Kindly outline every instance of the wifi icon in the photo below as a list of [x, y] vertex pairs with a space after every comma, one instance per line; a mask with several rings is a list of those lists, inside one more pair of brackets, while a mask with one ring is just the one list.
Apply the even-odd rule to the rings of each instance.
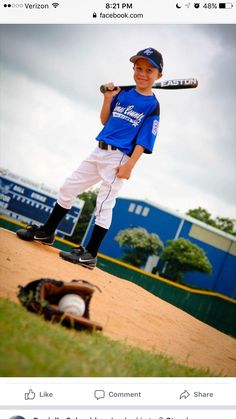
[[53, 7], [56, 8], [59, 6], [59, 3], [52, 3]]

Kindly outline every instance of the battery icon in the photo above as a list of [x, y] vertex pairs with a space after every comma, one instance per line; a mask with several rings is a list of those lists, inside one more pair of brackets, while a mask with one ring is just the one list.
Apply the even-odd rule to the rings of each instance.
[[232, 3], [219, 3], [219, 9], [230, 9], [234, 6], [233, 5]]

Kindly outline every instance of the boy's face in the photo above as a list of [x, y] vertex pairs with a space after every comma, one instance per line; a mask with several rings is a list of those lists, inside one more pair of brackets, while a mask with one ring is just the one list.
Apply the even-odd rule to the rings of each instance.
[[136, 83], [137, 88], [141, 90], [145, 91], [151, 88], [155, 81], [161, 77], [162, 75], [157, 68], [153, 67], [153, 66], [148, 60], [140, 58], [135, 62], [134, 67], [134, 79]]

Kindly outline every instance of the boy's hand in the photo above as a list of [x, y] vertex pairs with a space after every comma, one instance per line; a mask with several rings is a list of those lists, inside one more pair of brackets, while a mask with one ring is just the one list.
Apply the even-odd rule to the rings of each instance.
[[133, 166], [127, 161], [125, 164], [121, 165], [116, 168], [117, 173], [117, 177], [120, 178], [124, 179], [128, 179], [130, 178]]
[[113, 97], [117, 95], [121, 90], [120, 88], [117, 88], [117, 90], [113, 91], [114, 85], [112, 82], [111, 83], [107, 83], [105, 86], [111, 91], [107, 91], [102, 95], [104, 95], [102, 109], [101, 108], [100, 119], [102, 124], [105, 125], [109, 118], [111, 114], [111, 108], [110, 108], [112, 101]]
[[111, 98], [117, 95], [121, 90], [118, 86], [117, 89], [113, 91], [114, 87], [115, 87], [114, 83], [111, 82], [104, 85], [111, 91], [107, 91], [104, 93], [104, 97], [107, 98]]
[[136, 163], [144, 151], [144, 147], [139, 145], [136, 145], [131, 156], [130, 157], [128, 161], [122, 165], [121, 165], [116, 168], [117, 176], [118, 178], [129, 179], [131, 175], [131, 173]]

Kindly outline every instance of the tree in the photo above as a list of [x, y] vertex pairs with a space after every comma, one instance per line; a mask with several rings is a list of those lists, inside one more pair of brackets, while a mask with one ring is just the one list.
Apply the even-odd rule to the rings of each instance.
[[231, 219], [226, 217], [216, 217], [216, 227], [225, 232], [234, 235], [236, 235], [236, 221], [235, 219]]
[[199, 220], [216, 228], [220, 229], [220, 230], [233, 235], [236, 235], [236, 220], [226, 217], [221, 217], [217, 216], [214, 220], [209, 212], [205, 209], [201, 207], [196, 208], [188, 210], [187, 215], [188, 215]]
[[119, 244], [125, 254], [121, 259], [134, 266], [139, 267], [143, 266], [147, 260], [148, 256], [154, 255], [158, 255], [163, 248], [163, 244], [160, 239], [159, 236], [153, 233], [148, 233], [148, 231], [141, 227], [137, 227], [133, 228], [128, 228], [119, 232], [115, 238], [115, 239]]
[[215, 221], [211, 218], [211, 214], [205, 209], [201, 207], [199, 207], [197, 208], [188, 210], [187, 215], [188, 215], [201, 221], [205, 223], [210, 225], [215, 226]]
[[167, 245], [159, 258], [167, 263], [166, 269], [164, 275], [167, 278], [177, 282], [181, 281], [185, 272], [190, 272], [195, 271], [205, 273], [210, 275], [212, 270], [212, 266], [207, 257], [204, 251], [198, 246], [194, 244], [190, 241], [183, 238], [179, 238], [179, 239], [167, 241]]
[[75, 228], [74, 232], [72, 236], [67, 236], [67, 239], [75, 243], [76, 243], [80, 244], [86, 231], [88, 225], [95, 208], [96, 204], [96, 200], [98, 192], [98, 188], [94, 190], [90, 190], [79, 195], [78, 197], [83, 200], [85, 201], [85, 203], [80, 216], [77, 224]]

